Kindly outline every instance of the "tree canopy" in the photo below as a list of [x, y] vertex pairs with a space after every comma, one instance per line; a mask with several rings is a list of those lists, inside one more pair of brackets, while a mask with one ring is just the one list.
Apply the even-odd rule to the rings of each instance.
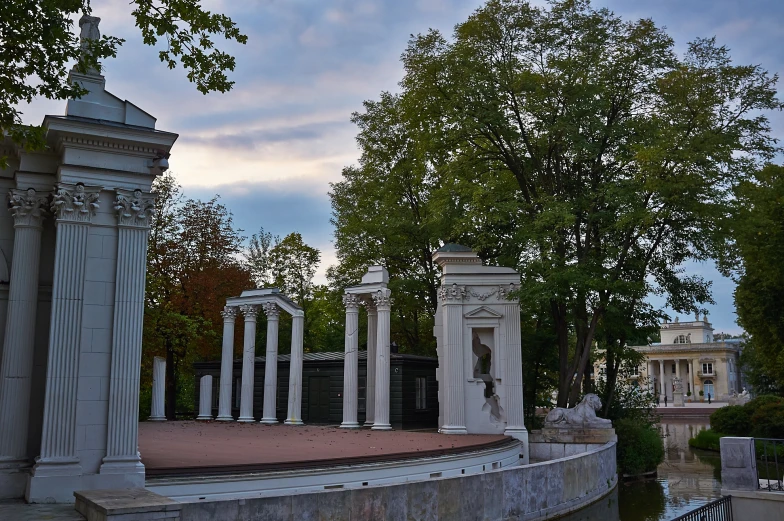
[[[516, 267], [522, 274], [521, 298], [523, 322], [558, 352], [558, 406], [575, 403], [590, 367], [592, 346], [597, 343], [610, 354], [665, 316], [662, 309], [653, 308], [645, 298], [657, 294], [676, 312], [691, 312], [711, 301], [710, 282], [683, 272], [685, 261], [712, 258], [715, 227], [736, 187], [777, 151], [765, 112], [783, 108], [774, 91], [777, 78], [759, 66], [733, 64], [728, 50], [713, 39], [695, 39], [681, 58], [675, 54], [673, 39], [650, 19], [626, 21], [606, 9], [594, 9], [588, 0], [557, 0], [542, 8], [520, 0], [491, 0], [456, 27], [451, 39], [434, 30], [412, 37], [402, 58], [405, 71], [399, 95], [382, 94], [379, 102], [366, 102], [364, 113], [355, 115], [362, 154], [358, 167], [349, 167], [331, 192], [339, 258], [358, 266], [372, 260], [391, 266], [401, 262], [403, 283], [428, 296], [435, 281], [426, 260], [436, 246], [452, 240], [473, 247], [489, 263]], [[415, 310], [429, 315], [433, 301], [426, 299]], [[362, 243], [372, 245], [365, 259], [355, 253]]]

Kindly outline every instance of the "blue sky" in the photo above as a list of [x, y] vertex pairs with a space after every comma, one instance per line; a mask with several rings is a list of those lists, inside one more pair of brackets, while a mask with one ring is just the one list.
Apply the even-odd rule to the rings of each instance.
[[[327, 183], [339, 180], [342, 167], [355, 163], [359, 155], [349, 114], [361, 109], [362, 100], [377, 98], [381, 90], [395, 91], [403, 73], [399, 59], [410, 35], [436, 28], [447, 34], [483, 2], [460, 0], [284, 0], [204, 1], [208, 9], [229, 14], [249, 37], [248, 45], [223, 46], [237, 57], [236, 87], [228, 94], [200, 95], [179, 70], [169, 71], [158, 61], [157, 50], [143, 45], [132, 18], [127, 0], [93, 0], [94, 15], [102, 17], [101, 32], [127, 39], [117, 58], [104, 64], [108, 90], [137, 104], [158, 118], [157, 128], [181, 134], [169, 163], [189, 197], [208, 198], [217, 193], [234, 214], [236, 222], [249, 234], [261, 227], [282, 236], [292, 231], [301, 231], [306, 242], [322, 250], [321, 279], [327, 266], [335, 262]], [[648, 17], [668, 29], [680, 51], [693, 38], [714, 36], [729, 47], [736, 62], [760, 64], [771, 72], [783, 71], [784, 2], [769, 0], [732, 1], [728, 0], [596, 0], [593, 5], [607, 7], [626, 18]], [[716, 331], [737, 332], [732, 301], [733, 282], [721, 277], [711, 264], [690, 265], [687, 270], [713, 280], [716, 305], [708, 307]], [[45, 114], [63, 113], [64, 103], [39, 100], [24, 108], [26, 122], [39, 122]], [[784, 116], [771, 115], [775, 136], [784, 137]]]

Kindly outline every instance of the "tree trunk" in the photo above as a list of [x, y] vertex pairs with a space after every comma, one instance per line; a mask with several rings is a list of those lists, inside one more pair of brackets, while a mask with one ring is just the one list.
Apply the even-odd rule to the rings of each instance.
[[553, 300], [551, 302], [551, 311], [555, 325], [557, 334], [559, 354], [559, 383], [557, 403], [557, 407], [566, 407], [568, 402], [568, 396], [571, 383], [571, 376], [569, 370], [569, 363], [568, 328], [566, 320], [566, 305]]

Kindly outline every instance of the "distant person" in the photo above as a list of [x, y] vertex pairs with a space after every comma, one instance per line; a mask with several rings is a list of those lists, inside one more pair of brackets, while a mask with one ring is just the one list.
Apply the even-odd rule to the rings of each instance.
[[708, 403], [711, 404], [711, 395], [709, 392], [707, 396], [708, 398]]
[[664, 404], [666, 408], [667, 406], [667, 402], [668, 400], [666, 394], [664, 397]]

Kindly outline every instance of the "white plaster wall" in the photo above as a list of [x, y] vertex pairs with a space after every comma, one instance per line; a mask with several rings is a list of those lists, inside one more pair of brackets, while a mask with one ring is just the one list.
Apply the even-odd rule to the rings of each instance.
[[100, 197], [100, 206], [89, 232], [87, 242], [80, 354], [77, 396], [77, 451], [84, 473], [98, 472], [102, 459], [106, 454], [111, 355], [114, 299], [114, 284], [116, 275], [118, 228], [105, 226], [115, 220], [113, 213], [113, 194], [105, 190]]

